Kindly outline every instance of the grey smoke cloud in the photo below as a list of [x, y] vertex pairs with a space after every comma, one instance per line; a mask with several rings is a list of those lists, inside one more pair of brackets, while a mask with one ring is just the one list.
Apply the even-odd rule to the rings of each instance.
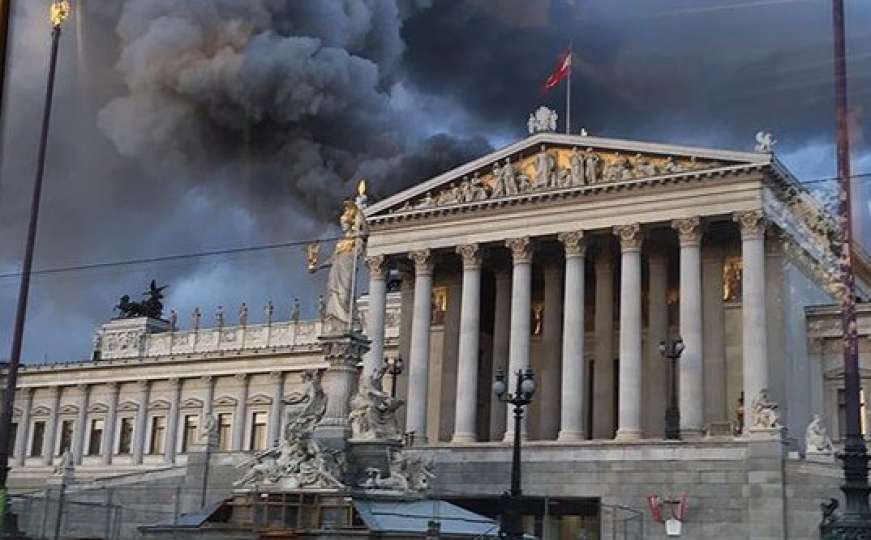
[[[79, 0], [85, 10], [79, 43], [73, 23], [65, 30], [36, 266], [46, 267], [329, 236], [339, 201], [353, 191], [353, 181], [366, 176], [377, 199], [523, 136], [527, 113], [543, 101], [563, 112], [563, 88], [542, 99], [538, 88], [561, 50], [573, 39], [579, 60], [574, 80], [573, 125], [599, 135], [749, 149], [757, 129], [773, 129], [781, 156], [802, 177], [833, 175], [830, 4], [822, 0], [785, 3], [717, 0], [703, 5], [685, 0], [573, 0], [125, 0]], [[294, 295], [309, 309], [320, 278], [305, 275], [299, 251], [283, 251], [39, 278], [35, 282], [25, 355], [31, 360], [87, 357], [92, 328], [109, 317], [119, 294], [139, 291], [152, 276], [171, 284], [167, 301], [186, 324], [195, 305], [210, 316], [219, 303], [231, 314], [245, 300], [255, 321], [267, 298], [287, 311]], [[16, 270], [32, 177], [47, 50], [44, 7], [37, 2], [18, 3], [0, 195], [0, 269]], [[857, 1], [849, 6], [853, 105], [867, 112], [871, 94], [863, 88], [871, 69], [871, 50], [867, 46], [871, 7]], [[0, 279], [0, 358], [6, 354], [17, 282]], [[867, 172], [869, 152], [857, 141], [857, 172]]]

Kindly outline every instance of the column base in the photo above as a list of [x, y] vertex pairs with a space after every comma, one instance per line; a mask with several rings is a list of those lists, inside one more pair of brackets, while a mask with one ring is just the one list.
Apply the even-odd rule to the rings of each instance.
[[691, 441], [696, 441], [701, 440], [704, 436], [704, 431], [699, 428], [680, 428], [680, 436], [682, 440]]
[[634, 441], [642, 439], [642, 431], [639, 429], [618, 429], [615, 438], [616, 441]]
[[568, 431], [564, 430], [559, 432], [557, 439], [558, 442], [575, 442], [587, 440], [586, 439], [585, 433], [581, 431]]
[[477, 436], [473, 433], [455, 433], [452, 438], [451, 441], [452, 444], [464, 444], [473, 443], [477, 442]]

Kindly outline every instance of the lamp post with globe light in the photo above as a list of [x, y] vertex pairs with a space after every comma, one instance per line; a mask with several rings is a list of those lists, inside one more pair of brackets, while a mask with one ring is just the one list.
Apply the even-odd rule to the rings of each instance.
[[395, 357], [386, 358], [387, 369], [387, 373], [391, 375], [391, 397], [394, 398], [396, 397], [398, 378], [403, 372], [404, 363], [400, 355]]
[[665, 416], [665, 439], [670, 440], [680, 440], [680, 412], [678, 404], [677, 387], [677, 362], [681, 355], [685, 347], [684, 343], [680, 337], [666, 341], [661, 341], [659, 345], [659, 350], [661, 355], [668, 360], [669, 364], [668, 384], [669, 388], [669, 403], [666, 409]]
[[499, 400], [514, 406], [514, 420], [515, 420], [510, 490], [505, 495], [506, 501], [505, 510], [502, 516], [500, 526], [500, 536], [512, 540], [520, 540], [524, 536], [520, 508], [522, 500], [521, 473], [521, 435], [523, 412], [525, 406], [530, 404], [535, 391], [535, 383], [533, 371], [528, 368], [524, 370], [517, 370], [515, 389], [514, 393], [508, 393], [508, 387], [504, 374], [501, 370], [497, 372], [493, 386], [494, 392]]

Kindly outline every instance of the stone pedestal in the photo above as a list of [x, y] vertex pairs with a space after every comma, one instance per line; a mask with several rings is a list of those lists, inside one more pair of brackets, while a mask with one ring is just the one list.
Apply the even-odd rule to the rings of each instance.
[[327, 399], [326, 412], [314, 430], [314, 436], [321, 448], [333, 450], [344, 450], [345, 444], [351, 433], [348, 419], [350, 412], [350, 400], [356, 392], [358, 375], [363, 356], [368, 349], [369, 341], [361, 334], [354, 332], [338, 335], [327, 335], [319, 337], [324, 353], [324, 359], [329, 365], [322, 377], [322, 387]]
[[170, 322], [160, 319], [155, 319], [148, 317], [135, 317], [137, 318], [116, 319], [102, 325], [97, 334], [97, 341], [95, 345], [95, 359], [102, 360], [139, 356], [146, 354], [146, 335], [164, 332], [171, 330]]
[[197, 442], [191, 445], [187, 460], [186, 471], [182, 492], [180, 511], [184, 513], [193, 512], [214, 501], [212, 496], [208, 493], [211, 459], [212, 455], [218, 450], [218, 431], [212, 431], [201, 436]]
[[751, 427], [749, 430], [749, 437], [754, 440], [767, 441], [783, 441], [785, 435], [786, 429], [785, 427], [764, 428], [758, 427]]
[[402, 448], [402, 441], [392, 440], [363, 440], [348, 440], [349, 454], [347, 459], [348, 467], [345, 482], [348, 486], [359, 486], [367, 480], [369, 469], [378, 469], [381, 475], [387, 476], [390, 471], [390, 462], [391, 452]]

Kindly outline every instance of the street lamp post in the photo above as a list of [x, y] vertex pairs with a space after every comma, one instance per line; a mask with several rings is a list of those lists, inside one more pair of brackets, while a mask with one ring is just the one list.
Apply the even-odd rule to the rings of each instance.
[[668, 382], [669, 392], [669, 403], [666, 409], [665, 416], [665, 439], [670, 440], [680, 440], [680, 412], [678, 404], [677, 387], [677, 363], [685, 347], [682, 340], [679, 336], [678, 338], [660, 342], [659, 346], [659, 350], [662, 356], [667, 359], [669, 366]]
[[391, 357], [386, 360], [387, 366], [387, 373], [391, 375], [391, 397], [394, 398], [396, 397], [398, 377], [403, 373], [403, 359], [398, 355], [397, 357]]
[[50, 7], [51, 37], [51, 49], [38, 155], [24, 257], [22, 262], [21, 277], [7, 375], [2, 413], [0, 417], [0, 520], [3, 520], [0, 531], [6, 532], [11, 524], [6, 522], [6, 502], [8, 467], [12, 415], [17, 384], [17, 378], [21, 353], [36, 235], [47, 149], [47, 145], [59, 43], [62, 25], [71, 12], [68, 0], [54, 0]]
[[512, 540], [521, 540], [524, 534], [522, 524], [520, 508], [522, 500], [521, 473], [521, 435], [523, 412], [523, 408], [530, 403], [535, 390], [535, 383], [533, 371], [529, 368], [516, 371], [516, 384], [514, 393], [507, 393], [508, 388], [504, 375], [501, 370], [497, 372], [493, 387], [494, 392], [500, 401], [514, 406], [514, 417], [515, 421], [510, 490], [505, 494], [507, 503], [500, 524], [500, 536]]
[[856, 318], [856, 298], [852, 246], [853, 226], [851, 186], [852, 182], [848, 104], [844, 0], [833, 0], [834, 63], [837, 133], [837, 165], [840, 189], [839, 204], [840, 246], [838, 246], [841, 284], [841, 324], [843, 336], [843, 356], [845, 388], [845, 420], [844, 447], [839, 456], [842, 461], [845, 481], [841, 488], [844, 494], [845, 508], [842, 513], [836, 514], [837, 500], [826, 506], [820, 529], [821, 539], [871, 539], [871, 510], [869, 506], [869, 496], [868, 467], [869, 457], [862, 432], [860, 418], [860, 403], [859, 342]]

